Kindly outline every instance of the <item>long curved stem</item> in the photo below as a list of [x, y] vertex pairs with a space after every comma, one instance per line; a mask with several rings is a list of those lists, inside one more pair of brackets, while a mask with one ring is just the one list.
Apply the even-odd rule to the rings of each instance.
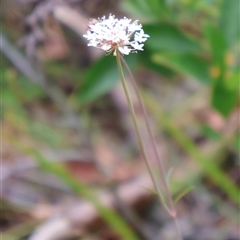
[[118, 69], [119, 71], [120, 77], [122, 84], [127, 100], [130, 111], [134, 125], [135, 131], [136, 131], [139, 144], [141, 150], [143, 155], [144, 159], [146, 165], [150, 176], [153, 183], [155, 189], [158, 195], [160, 200], [164, 207], [169, 213], [171, 216], [171, 211], [165, 202], [162, 194], [158, 186], [157, 182], [155, 178], [151, 167], [150, 162], [148, 159], [145, 149], [141, 136], [137, 121], [135, 113], [131, 99], [129, 93], [125, 80], [121, 63], [120, 53], [117, 50], [116, 55], [116, 57]]
[[157, 150], [156, 143], [150, 127], [149, 121], [146, 112], [146, 110], [143, 103], [142, 98], [139, 91], [135, 80], [128, 66], [123, 57], [119, 54], [120, 59], [127, 71], [130, 78], [132, 84], [134, 88], [140, 104], [140, 106], [142, 110], [146, 127], [152, 143], [155, 155], [159, 166], [161, 177], [165, 192], [169, 202], [170, 206], [170, 212], [168, 211], [174, 220], [174, 221], [177, 231], [179, 239], [182, 239], [181, 234], [177, 220], [177, 215], [170, 191], [166, 181], [164, 167]]

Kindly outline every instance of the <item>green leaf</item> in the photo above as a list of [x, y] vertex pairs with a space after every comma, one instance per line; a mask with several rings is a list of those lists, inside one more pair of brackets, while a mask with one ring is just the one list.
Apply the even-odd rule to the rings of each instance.
[[165, 65], [165, 66], [174, 70], [180, 73], [189, 75], [195, 78], [202, 83], [207, 85], [211, 84], [212, 80], [209, 74], [209, 62], [195, 55], [185, 54], [169, 54], [157, 53], [159, 54], [154, 54], [152, 57], [154, 62], [160, 64]]
[[238, 89], [229, 89], [224, 82], [225, 81], [230, 81], [230, 79], [226, 80], [222, 80], [224, 79], [221, 77], [216, 80], [216, 81], [213, 88], [211, 103], [214, 108], [221, 113], [224, 117], [228, 117], [236, 105], [237, 103], [239, 94]]
[[218, 141], [222, 139], [221, 135], [209, 126], [207, 125], [202, 125], [201, 128], [203, 134], [208, 138], [215, 141]]
[[223, 0], [221, 11], [220, 22], [220, 28], [222, 31], [229, 48], [230, 48], [236, 43], [239, 38], [240, 29], [239, 18], [239, 7], [240, 5], [239, 0]]
[[175, 204], [181, 200], [181, 198], [182, 198], [186, 195], [195, 188], [192, 186], [191, 186], [187, 188], [178, 194], [178, 195], [174, 200], [174, 204]]
[[3, 94], [4, 96], [8, 95], [8, 90], [10, 95], [14, 96], [19, 103], [19, 104], [23, 103], [30, 102], [41, 97], [45, 95], [42, 89], [38, 86], [28, 81], [28, 79], [20, 75], [12, 68], [7, 68], [2, 74], [1, 76], [3, 76], [3, 79], [2, 83], [7, 86], [3, 88]]
[[149, 3], [148, 4], [150, 8], [152, 13], [156, 14], [156, 15], [161, 17], [164, 16], [164, 17], [168, 15], [169, 11], [168, 6], [167, 8], [166, 0], [149, 0], [145, 2]]
[[122, 7], [124, 11], [130, 13], [130, 15], [136, 16], [147, 20], [157, 20], [166, 18], [169, 14], [169, 10], [165, 0], [147, 0], [149, 1], [143, 0], [128, 0], [122, 2]]
[[142, 188], [155, 195], [156, 196], [158, 196], [158, 193], [153, 189], [148, 188], [146, 187], [142, 187]]
[[206, 25], [204, 31], [207, 38], [209, 42], [212, 55], [215, 66], [216, 64], [221, 70], [224, 66], [224, 60], [227, 48], [226, 42], [224, 38], [223, 34], [219, 29], [215, 27], [210, 25]]
[[226, 88], [230, 91], [234, 91], [233, 92], [238, 90], [239, 88], [240, 71], [240, 69], [237, 69], [235, 73], [236, 74], [234, 74], [228, 78], [226, 79], [224, 83]]
[[124, 0], [126, 1], [121, 1], [121, 7], [124, 12], [129, 13], [129, 15], [133, 16], [137, 19], [145, 20], [146, 21], [154, 21], [158, 20], [161, 15], [158, 14], [156, 17], [156, 14], [152, 13], [151, 12], [150, 6], [149, 6], [147, 1], [143, 0]]
[[[33, 121], [30, 119], [25, 119], [27, 126], [29, 129], [29, 133], [35, 140], [39, 140], [38, 139], [52, 147], [59, 147], [63, 146], [64, 140], [64, 138], [62, 138], [62, 134], [60, 133], [59, 129], [55, 129], [52, 127], [45, 124], [41, 122]], [[66, 142], [65, 145], [66, 147]]]
[[[95, 100], [97, 98], [105, 94], [115, 87], [115, 86], [119, 80], [119, 76], [117, 68], [116, 59], [111, 55], [107, 56], [104, 56], [99, 60], [93, 64], [91, 68], [87, 72], [78, 95], [78, 99], [80, 103], [84, 103]], [[127, 56], [125, 60], [126, 60], [128, 64], [131, 69], [135, 67], [137, 62], [137, 56], [136, 54], [132, 54], [128, 56]]]
[[170, 78], [174, 77], [176, 75], [174, 71], [168, 67], [163, 65], [163, 64], [158, 63], [154, 62], [151, 56], [151, 54], [149, 54], [148, 55], [147, 50], [142, 58], [140, 58], [141, 65], [142, 64], [148, 68], [165, 77]]
[[168, 51], [178, 53], [190, 53], [197, 52], [201, 51], [201, 48], [197, 41], [187, 35], [183, 32], [177, 27], [173, 25], [167, 24], [162, 24], [146, 25], [143, 27], [146, 34], [150, 35], [150, 38], [146, 41], [145, 46], [147, 48], [151, 50], [152, 51]]

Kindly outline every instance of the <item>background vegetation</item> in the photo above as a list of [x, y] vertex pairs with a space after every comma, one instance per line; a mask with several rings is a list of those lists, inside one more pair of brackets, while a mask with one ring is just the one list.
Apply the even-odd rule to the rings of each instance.
[[[123, 0], [119, 1], [95, 0], [86, 1], [30, 0], [2, 0], [1, 5], [1, 96], [2, 156], [1, 227], [3, 239], [143, 239], [175, 239], [171, 234], [174, 230], [170, 220], [155, 198], [144, 178], [146, 170], [139, 153], [136, 138], [121, 87], [115, 59], [89, 47], [82, 37], [87, 28], [87, 19], [100, 17], [112, 13], [118, 17], [127, 16], [133, 19], [139, 19], [150, 38], [145, 42], [145, 51], [125, 57], [138, 82], [168, 175], [169, 181], [179, 214], [179, 220], [184, 239], [203, 240], [239, 240], [239, 222], [238, 213], [240, 176], [239, 171], [239, 73], [239, 0]], [[128, 184], [141, 178], [141, 182], [133, 188], [142, 191], [140, 195], [135, 196], [133, 191], [129, 191]], [[89, 209], [89, 201], [96, 207], [97, 213]], [[104, 196], [107, 191], [114, 204]], [[105, 223], [97, 221], [99, 215]], [[142, 112], [137, 111], [140, 120]]]

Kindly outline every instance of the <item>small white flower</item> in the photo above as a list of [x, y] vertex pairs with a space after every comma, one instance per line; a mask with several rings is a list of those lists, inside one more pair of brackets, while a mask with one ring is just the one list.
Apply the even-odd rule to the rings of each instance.
[[141, 43], [146, 41], [149, 36], [150, 35], [144, 34], [144, 32], [141, 28], [140, 32], [136, 32], [134, 38], [134, 39], [136, 42], [140, 42]]
[[143, 48], [141, 48], [145, 45], [144, 44], [140, 44], [137, 42], [133, 43], [130, 45], [136, 50], [144, 51], [143, 50]]
[[131, 51], [132, 50], [128, 48], [130, 47], [125, 46], [123, 47], [118, 47], [118, 50], [123, 54], [128, 55]]
[[83, 35], [89, 42], [87, 46], [92, 46], [103, 50], [109, 53], [113, 52], [115, 56], [117, 50], [123, 54], [123, 55], [127, 55], [132, 52], [137, 52], [137, 50], [143, 51], [144, 43], [150, 35], [144, 34], [142, 27], [143, 26], [136, 21], [132, 22], [132, 20], [125, 17], [122, 19], [117, 19], [114, 15], [110, 14], [108, 19], [104, 16], [97, 20], [95, 19], [90, 21], [88, 27], [87, 34]]

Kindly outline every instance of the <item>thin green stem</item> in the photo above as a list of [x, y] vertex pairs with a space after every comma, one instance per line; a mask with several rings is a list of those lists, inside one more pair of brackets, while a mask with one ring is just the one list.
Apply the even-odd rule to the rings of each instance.
[[165, 173], [163, 164], [158, 153], [155, 140], [150, 127], [149, 121], [147, 116], [145, 107], [143, 103], [141, 95], [139, 91], [135, 80], [126, 62], [123, 57], [119, 54], [120, 59], [122, 62], [127, 71], [139, 101], [143, 114], [147, 130], [151, 140], [154, 151], [157, 161], [159, 165], [160, 173], [165, 192], [169, 202], [170, 206], [170, 211], [168, 211], [170, 215], [174, 220], [175, 225], [177, 230], [178, 236], [180, 240], [182, 239], [181, 234], [177, 220], [177, 214], [168, 185], [165, 177]]
[[127, 100], [130, 111], [134, 125], [134, 126], [137, 136], [140, 148], [142, 152], [144, 159], [146, 165], [150, 176], [153, 183], [155, 189], [158, 195], [160, 200], [164, 207], [170, 215], [172, 215], [171, 211], [165, 202], [162, 194], [158, 186], [157, 182], [155, 178], [151, 167], [150, 162], [148, 159], [145, 149], [141, 136], [137, 121], [135, 113], [133, 106], [127, 87], [125, 80], [121, 63], [120, 54], [117, 50], [116, 56], [117, 64], [122, 84]]
[[148, 118], [146, 112], [146, 110], [143, 103], [142, 98], [138, 89], [137, 85], [131, 72], [128, 66], [123, 57], [120, 56], [120, 58], [124, 65], [129, 75], [133, 86], [139, 101], [141, 109], [142, 109], [143, 115], [147, 130], [151, 140], [156, 158], [159, 165], [160, 173], [163, 184], [166, 194], [171, 206], [173, 213], [174, 216], [175, 214], [175, 210], [173, 204], [172, 198], [169, 190], [165, 176], [165, 172], [163, 164], [158, 153], [155, 140], [151, 130]]

